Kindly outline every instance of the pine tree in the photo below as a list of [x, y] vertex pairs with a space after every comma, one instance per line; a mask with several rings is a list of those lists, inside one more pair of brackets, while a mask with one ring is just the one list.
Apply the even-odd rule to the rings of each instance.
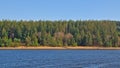
[[26, 45], [29, 46], [31, 45], [31, 39], [28, 35], [25, 40]]

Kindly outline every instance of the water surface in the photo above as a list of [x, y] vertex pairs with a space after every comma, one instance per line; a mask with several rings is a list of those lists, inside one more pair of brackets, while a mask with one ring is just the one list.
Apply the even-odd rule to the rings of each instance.
[[0, 50], [0, 68], [120, 68], [120, 50]]

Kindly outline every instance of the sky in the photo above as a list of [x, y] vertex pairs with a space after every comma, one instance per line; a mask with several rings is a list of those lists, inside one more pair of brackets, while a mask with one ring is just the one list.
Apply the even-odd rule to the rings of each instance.
[[73, 20], [119, 20], [120, 22], [120, 0], [0, 0], [0, 20], [4, 19], [13, 20], [22, 20], [20, 19], [25, 20], [68, 20], [72, 19]]

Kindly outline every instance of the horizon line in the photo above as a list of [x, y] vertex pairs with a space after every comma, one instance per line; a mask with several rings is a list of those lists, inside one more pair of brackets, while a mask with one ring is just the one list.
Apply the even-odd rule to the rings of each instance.
[[11, 21], [71, 21], [69, 20], [76, 21], [120, 21], [120, 20], [110, 19], [0, 19], [0, 21], [6, 21], [4, 20]]

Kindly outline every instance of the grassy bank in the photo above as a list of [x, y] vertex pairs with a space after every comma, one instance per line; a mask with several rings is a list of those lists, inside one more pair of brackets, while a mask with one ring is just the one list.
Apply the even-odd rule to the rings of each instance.
[[26, 47], [23, 46], [19, 47], [0, 47], [0, 50], [120, 50], [120, 47], [92, 47], [84, 46], [86, 47], [81, 46], [77, 47], [49, 47], [45, 46], [37, 47]]

